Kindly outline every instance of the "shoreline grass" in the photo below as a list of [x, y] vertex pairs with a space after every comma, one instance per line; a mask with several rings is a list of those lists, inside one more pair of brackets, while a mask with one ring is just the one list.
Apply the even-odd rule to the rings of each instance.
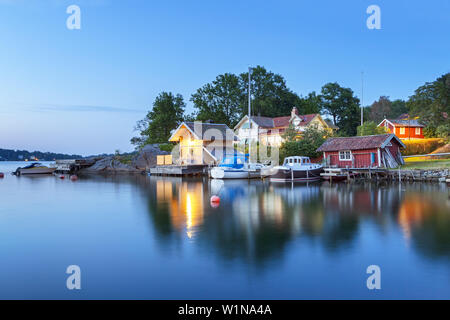
[[401, 170], [422, 169], [450, 169], [450, 159], [431, 159], [423, 160], [423, 158], [407, 158], [409, 159], [405, 159], [405, 164], [401, 166]]

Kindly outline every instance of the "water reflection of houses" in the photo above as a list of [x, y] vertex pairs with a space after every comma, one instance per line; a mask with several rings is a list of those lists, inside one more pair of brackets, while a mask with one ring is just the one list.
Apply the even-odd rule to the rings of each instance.
[[[214, 189], [210, 180], [135, 176], [92, 176], [88, 179], [115, 184], [119, 195], [123, 187], [136, 186], [146, 204], [153, 234], [160, 245], [169, 247], [187, 240], [196, 242], [196, 246], [208, 256], [214, 255], [223, 260], [240, 259], [255, 267], [262, 268], [269, 262], [281, 262], [287, 246], [293, 241], [309, 242], [329, 251], [346, 250], [351, 245], [358, 245], [356, 240], [363, 232], [376, 230], [397, 235], [403, 233], [417, 252], [431, 258], [450, 258], [450, 238], [448, 232], [450, 228], [450, 208], [446, 186], [434, 184], [404, 184], [400, 185], [364, 184], [309, 185], [273, 184], [257, 181], [236, 181], [217, 186], [221, 201], [219, 208], [211, 208], [209, 198]], [[364, 227], [369, 225], [369, 231]]]
[[445, 185], [441, 184], [415, 184], [407, 186], [408, 190], [404, 197], [398, 212], [397, 221], [403, 232], [406, 239], [414, 245], [418, 251], [429, 257], [436, 258], [445, 258], [450, 262], [450, 237], [448, 231], [450, 228], [450, 204], [446, 201], [448, 198], [448, 191]]
[[157, 202], [164, 205], [165, 204], [169, 207], [169, 211], [171, 222], [174, 228], [178, 230], [185, 230], [188, 237], [191, 238], [195, 233], [197, 228], [203, 224], [204, 214], [204, 209], [205, 201], [204, 196], [203, 183], [196, 181], [185, 181], [183, 182], [181, 178], [156, 179], [156, 198]]
[[398, 189], [389, 188], [380, 186], [376, 186], [372, 184], [361, 185], [349, 184], [337, 184], [332, 186], [326, 185], [322, 186], [324, 207], [330, 210], [340, 211], [343, 214], [351, 214], [362, 215], [369, 214], [377, 216], [381, 216], [398, 211], [401, 194]]

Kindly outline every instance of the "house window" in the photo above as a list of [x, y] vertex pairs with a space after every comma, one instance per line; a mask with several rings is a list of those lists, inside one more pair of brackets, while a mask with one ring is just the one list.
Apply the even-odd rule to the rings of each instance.
[[350, 158], [352, 157], [351, 155], [351, 151], [339, 151], [339, 160], [342, 161], [349, 161], [353, 160]]
[[416, 135], [420, 135], [421, 133], [420, 127], [416, 127], [415, 129], [415, 133]]
[[405, 134], [405, 127], [400, 127], [400, 132], [398, 133], [402, 134]]

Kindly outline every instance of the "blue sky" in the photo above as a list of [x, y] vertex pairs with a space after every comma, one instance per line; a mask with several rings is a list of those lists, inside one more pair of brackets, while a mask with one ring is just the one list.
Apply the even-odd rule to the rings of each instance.
[[[336, 81], [342, 85], [353, 89], [359, 97], [361, 90], [361, 70], [365, 74], [364, 101], [368, 105], [381, 95], [406, 99], [420, 85], [450, 71], [450, 0], [417, 1], [413, 0], [382, 1], [378, 0], [316, 1], [238, 1], [230, 0], [224, 1], [78, 0], [0, 0], [0, 148], [27, 149], [84, 154], [132, 150], [129, 140], [133, 135], [134, 123], [145, 116], [157, 94], [163, 90], [182, 94], [188, 103], [188, 113], [193, 109], [188, 101], [193, 91], [225, 72], [241, 73], [250, 66], [261, 65], [272, 71], [283, 75], [291, 89], [302, 95], [314, 90], [318, 92], [324, 83]], [[67, 30], [66, 25], [66, 7], [76, 3], [81, 9], [81, 30]], [[366, 7], [376, 3], [381, 9], [381, 30], [369, 30], [366, 26]]]

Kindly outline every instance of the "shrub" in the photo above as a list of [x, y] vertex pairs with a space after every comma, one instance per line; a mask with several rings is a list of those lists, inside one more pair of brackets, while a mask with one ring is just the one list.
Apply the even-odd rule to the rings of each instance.
[[329, 132], [315, 128], [311, 127], [306, 129], [303, 133], [301, 138], [297, 141], [285, 141], [282, 145], [280, 149], [280, 162], [283, 162], [285, 157], [292, 156], [307, 156], [311, 158], [315, 158], [321, 155], [321, 153], [316, 152], [316, 149], [320, 147], [325, 141], [329, 137]]
[[174, 144], [170, 143], [165, 143], [163, 144], [159, 144], [159, 146], [160, 150], [164, 151], [171, 152], [174, 147]]
[[436, 129], [436, 134], [438, 137], [443, 139], [448, 143], [450, 139], [450, 123], [446, 123], [448, 124], [439, 125]]
[[360, 136], [374, 135], [387, 133], [388, 132], [387, 130], [384, 126], [378, 127], [376, 123], [372, 121], [365, 121], [361, 127], [361, 125], [357, 127], [357, 135]]
[[444, 139], [438, 138], [428, 138], [430, 139], [410, 140], [403, 140], [404, 145], [405, 143], [406, 148], [402, 152], [403, 155], [411, 155], [428, 154], [432, 152], [438, 148], [443, 146], [445, 143]]

